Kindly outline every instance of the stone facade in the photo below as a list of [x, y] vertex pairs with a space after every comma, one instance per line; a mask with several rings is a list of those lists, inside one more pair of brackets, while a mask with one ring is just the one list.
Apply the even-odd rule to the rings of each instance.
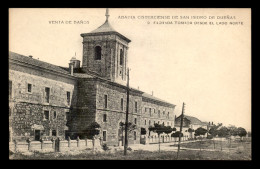
[[[124, 86], [105, 83], [99, 82], [97, 89], [97, 104], [96, 121], [101, 125], [102, 131], [106, 131], [107, 139], [109, 142], [108, 144], [118, 145], [121, 139], [120, 135], [122, 135], [119, 124], [121, 122], [125, 122], [126, 106], [126, 98], [127, 100], [126, 91], [126, 87]], [[129, 98], [129, 112], [128, 121], [137, 126], [137, 129], [129, 133], [129, 144], [140, 143], [140, 134], [141, 128], [140, 130], [141, 100], [141, 92], [136, 90], [131, 90]], [[107, 107], [105, 107], [105, 94], [107, 97]], [[107, 119], [104, 123], [103, 117], [105, 113]], [[121, 108], [121, 98], [123, 101], [123, 111]], [[135, 103], [137, 103], [137, 111], [135, 108]], [[133, 136], [135, 132], [135, 137]]]
[[[75, 86], [77, 81], [70, 79], [59, 78], [59, 80], [52, 75], [44, 71], [18, 65], [18, 64], [14, 63], [10, 64], [9, 77], [9, 82], [10, 80], [12, 85], [9, 97], [9, 111], [11, 133], [12, 139], [20, 140], [24, 140], [28, 138], [35, 139], [35, 130], [40, 130], [40, 138], [44, 138], [49, 139], [52, 137], [52, 133], [55, 132], [56, 136], [65, 137], [65, 130], [67, 130], [66, 124], [67, 120], [66, 114], [70, 111], [70, 107], [75, 104], [76, 92]], [[49, 100], [50, 101], [46, 102], [45, 89], [47, 86], [50, 90], [49, 96]], [[70, 94], [70, 100], [68, 104], [67, 93], [68, 91]], [[48, 116], [46, 119], [47, 112], [45, 116], [45, 111], [48, 111]], [[39, 129], [34, 127], [36, 126], [34, 125], [41, 126]], [[30, 91], [28, 88], [30, 84]], [[14, 68], [15, 70], [11, 69]]]
[[[125, 37], [111, 28], [107, 20], [104, 24], [92, 33], [80, 34], [83, 38], [83, 52], [82, 67], [79, 67], [80, 63], [76, 58], [72, 58], [70, 62], [75, 61], [74, 67], [64, 68], [11, 52], [9, 54], [9, 121], [10, 141], [15, 140], [24, 140], [30, 138], [33, 140], [38, 140], [42, 138], [50, 139], [56, 135], [56, 137], [67, 138], [68, 135], [82, 138], [85, 134], [85, 131], [91, 123], [96, 122], [100, 124], [100, 137], [105, 144], [112, 145], [122, 145], [124, 134], [119, 126], [120, 122], [125, 122], [127, 98], [126, 75], [128, 64], [128, 58], [127, 53], [129, 40]], [[174, 126], [174, 111], [175, 105], [171, 104], [132, 88], [130, 88], [129, 105], [129, 122], [136, 124], [136, 129], [129, 133], [129, 144], [136, 144], [140, 143], [141, 133], [141, 127], [145, 128], [148, 136], [148, 127], [158, 122], [163, 123], [167, 126]], [[96, 54], [100, 54], [100, 59], [95, 59]], [[95, 51], [97, 46], [99, 46], [100, 53]], [[155, 111], [150, 113], [150, 109]], [[157, 112], [160, 111], [160, 116]]]
[[149, 133], [149, 129], [148, 131], [149, 126], [153, 126], [155, 122], [156, 123], [163, 124], [166, 126], [170, 126], [173, 127], [174, 125], [174, 112], [175, 106], [173, 105], [163, 103], [156, 100], [149, 99], [143, 96], [142, 99], [142, 112], [141, 123], [141, 127], [145, 128], [147, 132], [146, 135], [147, 136], [157, 136], [157, 134], [152, 132]]
[[[128, 46], [128, 42], [124, 40], [116, 35], [111, 34], [109, 35], [103, 35], [97, 34], [95, 35], [82, 35], [83, 37], [83, 64], [82, 66], [85, 71], [88, 71], [93, 72], [100, 76], [117, 83], [126, 84], [126, 70], [128, 62], [127, 55]], [[97, 46], [101, 47], [101, 60], [95, 60], [95, 47], [98, 47]], [[123, 63], [124, 64], [120, 65], [120, 50], [122, 50], [123, 54]]]

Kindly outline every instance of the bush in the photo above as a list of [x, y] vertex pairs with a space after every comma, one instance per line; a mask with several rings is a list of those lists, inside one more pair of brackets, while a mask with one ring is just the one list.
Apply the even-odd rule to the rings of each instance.
[[107, 144], [103, 144], [102, 147], [103, 150], [105, 151], [109, 150], [109, 146], [108, 148]]
[[146, 135], [146, 129], [145, 128], [141, 128], [141, 135]]
[[207, 138], [208, 139], [213, 139], [213, 136], [212, 135], [208, 135]]
[[[176, 132], [171, 134], [171, 137], [179, 137], [180, 131], [178, 131]], [[181, 137], [183, 137], [183, 133], [181, 133]]]

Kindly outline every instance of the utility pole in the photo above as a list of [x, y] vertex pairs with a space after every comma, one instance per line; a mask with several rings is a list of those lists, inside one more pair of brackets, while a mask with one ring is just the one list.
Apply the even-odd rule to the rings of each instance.
[[129, 105], [129, 67], [127, 70], [127, 100], [126, 109], [126, 113], [125, 128], [125, 138], [124, 151], [124, 155], [128, 154], [127, 153], [128, 141], [128, 121]]
[[180, 149], [180, 144], [182, 131], [183, 121], [184, 109], [185, 103], [183, 102], [182, 112], [181, 117], [181, 123], [180, 127], [179, 140], [178, 145], [177, 158], [178, 160]]

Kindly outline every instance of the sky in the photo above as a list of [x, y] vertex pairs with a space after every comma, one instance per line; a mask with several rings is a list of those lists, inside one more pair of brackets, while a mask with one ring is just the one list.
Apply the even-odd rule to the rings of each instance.
[[[131, 40], [128, 51], [128, 65], [130, 69], [130, 85], [150, 94], [153, 92], [154, 96], [176, 105], [175, 114], [180, 116], [182, 108], [182, 103], [185, 102], [185, 110], [184, 114], [197, 117], [202, 121], [208, 121], [216, 123], [222, 123], [227, 126], [231, 124], [239, 127], [243, 127], [247, 130], [251, 130], [251, 14], [250, 9], [185, 9], [177, 8], [167, 9], [115, 8], [109, 8], [109, 21], [113, 28]], [[26, 56], [31, 55], [37, 59], [61, 66], [68, 66], [69, 60], [76, 54], [77, 59], [82, 60], [83, 47], [81, 33], [87, 33], [97, 28], [105, 22], [105, 8], [79, 8], [47, 9], [39, 8], [35, 9], [18, 8], [9, 10], [9, 50]], [[175, 21], [192, 22], [192, 24], [175, 24]], [[164, 19], [155, 19], [150, 16], [164, 16]], [[207, 24], [195, 24], [194, 22], [207, 22]], [[236, 22], [238, 25], [230, 25], [229, 22]], [[212, 21], [215, 25], [208, 25]], [[151, 18], [143, 18], [147, 15]]]

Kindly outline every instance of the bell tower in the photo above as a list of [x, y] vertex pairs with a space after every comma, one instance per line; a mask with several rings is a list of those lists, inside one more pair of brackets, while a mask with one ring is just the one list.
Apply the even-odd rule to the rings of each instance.
[[128, 57], [127, 53], [128, 49], [128, 44], [132, 41], [127, 38], [118, 32], [110, 25], [109, 20], [109, 9], [106, 9], [106, 14], [105, 12], [106, 19], [105, 23], [101, 25], [101, 26], [94, 30], [89, 33], [82, 33], [81, 35], [83, 38], [83, 51], [82, 68], [87, 72], [91, 73], [108, 80], [122, 84], [126, 84], [126, 73], [128, 66]]

